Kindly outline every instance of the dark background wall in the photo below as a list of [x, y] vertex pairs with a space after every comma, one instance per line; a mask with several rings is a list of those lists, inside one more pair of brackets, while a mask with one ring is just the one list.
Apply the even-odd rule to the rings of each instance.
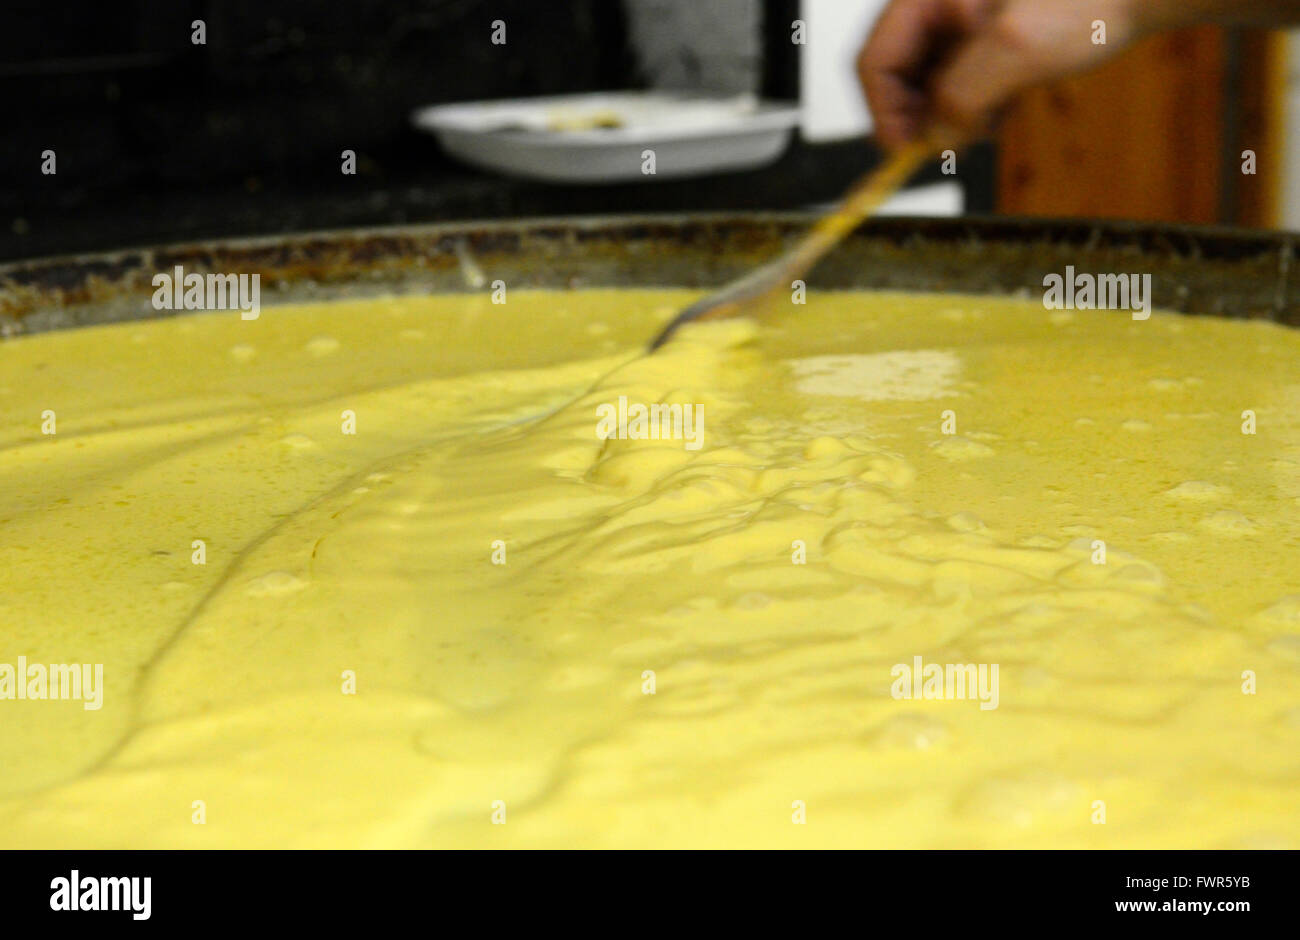
[[[708, 179], [599, 187], [569, 187], [503, 179], [463, 167], [443, 155], [435, 141], [409, 127], [409, 114], [416, 106], [449, 101], [639, 87], [643, 83], [628, 41], [625, 8], [615, 0], [396, 0], [328, 3], [311, 0], [48, 0], [6, 0], [0, 12], [0, 97], [5, 123], [0, 139], [0, 259], [206, 238], [373, 224], [550, 214], [798, 207], [832, 198], [877, 157], [864, 140], [824, 147], [797, 146], [775, 168]], [[763, 13], [771, 25], [763, 40], [762, 92], [769, 97], [797, 98], [797, 58], [787, 36], [798, 0], [766, 0]], [[976, 207], [987, 201], [988, 160], [965, 161]], [[340, 152], [346, 148], [358, 153], [357, 176], [340, 174]], [[500, 47], [488, 41], [493, 19], [506, 20], [509, 42]], [[57, 175], [40, 174], [41, 152], [56, 151]], [[191, 44], [191, 23], [205, 20], [207, 45]]]

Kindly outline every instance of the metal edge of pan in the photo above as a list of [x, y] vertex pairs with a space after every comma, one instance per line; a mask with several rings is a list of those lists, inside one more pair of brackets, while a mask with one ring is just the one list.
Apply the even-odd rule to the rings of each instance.
[[[622, 286], [709, 288], [723, 283], [775, 255], [816, 218], [803, 212], [550, 218], [357, 229], [193, 243], [21, 261], [0, 265], [0, 337], [174, 314], [152, 307], [153, 277], [160, 272], [259, 274], [263, 305], [388, 294], [467, 291], [499, 278], [513, 287], [572, 288]], [[1263, 319], [1300, 327], [1300, 279], [1294, 271], [1299, 235], [1224, 228], [1009, 218], [918, 219], [885, 217], [865, 224], [815, 270], [809, 286], [1041, 297], [1046, 274], [1076, 272], [1151, 274], [1155, 307], [1188, 314]]]

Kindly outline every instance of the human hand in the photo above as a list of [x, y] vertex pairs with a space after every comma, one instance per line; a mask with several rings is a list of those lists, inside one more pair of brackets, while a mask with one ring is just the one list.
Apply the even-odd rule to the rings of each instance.
[[[1144, 32], [1150, 20], [1136, 10], [1144, 0], [968, 0], [893, 0], [881, 16], [858, 61], [859, 74], [876, 124], [878, 138], [887, 149], [895, 150], [939, 124], [966, 139], [984, 134], [1000, 108], [1024, 89], [1096, 66], [1127, 48]], [[1104, 43], [1098, 42], [1097, 20], [1104, 23]], [[1145, 0], [1149, 5], [1163, 0]]]

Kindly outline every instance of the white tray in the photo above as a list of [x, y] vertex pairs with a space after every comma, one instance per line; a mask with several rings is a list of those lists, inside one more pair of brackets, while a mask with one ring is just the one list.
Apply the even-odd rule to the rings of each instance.
[[[586, 183], [647, 181], [752, 169], [772, 163], [784, 152], [800, 116], [797, 106], [760, 102], [749, 96], [734, 98], [698, 98], [651, 92], [619, 92], [448, 104], [417, 109], [411, 117], [416, 127], [434, 133], [448, 152], [467, 163], [512, 175], [555, 182]], [[644, 150], [655, 151], [655, 175], [643, 173]]]

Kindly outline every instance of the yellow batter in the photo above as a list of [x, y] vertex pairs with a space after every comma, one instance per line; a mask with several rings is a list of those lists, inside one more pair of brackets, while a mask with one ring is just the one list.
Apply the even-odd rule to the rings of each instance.
[[[258, 321], [220, 313], [45, 334], [0, 344], [0, 662], [103, 664], [102, 708], [67, 700], [0, 699], [0, 845], [8, 847], [459, 846], [1300, 847], [1300, 330], [1161, 314], [1047, 313], [1040, 303], [859, 293], [821, 294], [766, 321], [697, 325], [653, 357], [628, 361], [690, 293], [586, 291], [403, 299], [264, 309]], [[692, 404], [703, 421], [698, 450], [679, 439], [599, 439], [598, 409], [627, 402]], [[998, 666], [998, 697], [896, 698], [896, 671], [922, 662]]]

